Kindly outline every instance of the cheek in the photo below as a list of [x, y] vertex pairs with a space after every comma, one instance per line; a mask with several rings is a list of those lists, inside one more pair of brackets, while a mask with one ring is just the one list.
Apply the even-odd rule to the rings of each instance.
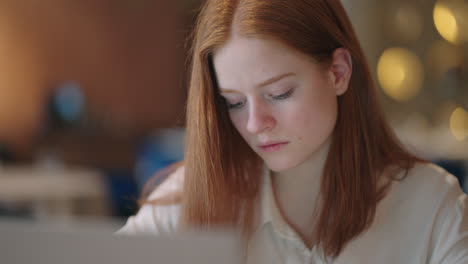
[[337, 112], [337, 104], [336, 97], [326, 98], [328, 99], [323, 98], [319, 102], [315, 102], [311, 104], [305, 104], [303, 107], [299, 108], [297, 114], [292, 121], [291, 127], [297, 127], [299, 130], [297, 136], [298, 140], [302, 141], [308, 138], [312, 135], [322, 139], [328, 137], [332, 132], [334, 128], [336, 122]]
[[246, 119], [242, 114], [238, 113], [230, 113], [230, 118], [231, 122], [236, 129], [241, 135], [241, 136], [245, 138], [246, 132], [246, 124], [247, 120]]

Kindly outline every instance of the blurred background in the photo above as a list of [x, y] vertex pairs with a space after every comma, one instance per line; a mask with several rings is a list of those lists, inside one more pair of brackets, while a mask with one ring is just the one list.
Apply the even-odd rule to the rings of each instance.
[[[136, 201], [144, 183], [160, 169], [183, 158], [184, 138], [184, 115], [187, 90], [186, 57], [188, 50], [187, 40], [201, 0], [154, 1], [146, 0], [44, 0], [0, 0], [0, 216], [27, 219], [71, 221], [90, 219], [122, 222], [137, 210]], [[342, 0], [351, 18], [367, 56], [387, 115], [399, 137], [413, 152], [442, 166], [458, 177], [464, 189], [468, 188], [468, 134], [468, 2], [464, 0]]]

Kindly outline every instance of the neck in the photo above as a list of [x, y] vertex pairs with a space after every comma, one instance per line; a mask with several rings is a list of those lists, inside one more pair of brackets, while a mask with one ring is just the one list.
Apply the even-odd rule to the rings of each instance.
[[313, 153], [309, 159], [298, 166], [286, 171], [276, 172], [272, 172], [272, 181], [275, 198], [278, 206], [285, 219], [307, 243], [310, 239], [320, 205], [317, 201], [320, 193], [321, 180], [329, 148], [329, 141], [327, 140], [320, 148], [317, 152]]

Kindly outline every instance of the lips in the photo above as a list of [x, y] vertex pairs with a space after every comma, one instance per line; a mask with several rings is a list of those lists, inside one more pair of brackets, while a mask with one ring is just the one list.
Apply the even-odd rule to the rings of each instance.
[[268, 152], [272, 152], [277, 151], [281, 149], [288, 144], [290, 143], [288, 142], [267, 142], [265, 143], [258, 146], [258, 147], [261, 151]]

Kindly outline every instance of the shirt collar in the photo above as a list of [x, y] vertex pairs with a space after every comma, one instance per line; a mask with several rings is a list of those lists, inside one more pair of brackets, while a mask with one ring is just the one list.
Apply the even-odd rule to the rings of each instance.
[[[264, 165], [262, 173], [262, 183], [260, 193], [260, 217], [258, 225], [256, 230], [258, 231], [267, 225], [271, 223], [274, 231], [282, 237], [296, 244], [304, 251], [310, 252], [304, 244], [302, 240], [299, 236], [287, 222], [281, 213], [275, 199], [273, 190], [273, 186], [271, 176], [271, 171]], [[332, 258], [325, 257], [322, 250], [314, 246], [311, 252], [316, 252], [323, 261], [327, 263], [332, 261]]]

